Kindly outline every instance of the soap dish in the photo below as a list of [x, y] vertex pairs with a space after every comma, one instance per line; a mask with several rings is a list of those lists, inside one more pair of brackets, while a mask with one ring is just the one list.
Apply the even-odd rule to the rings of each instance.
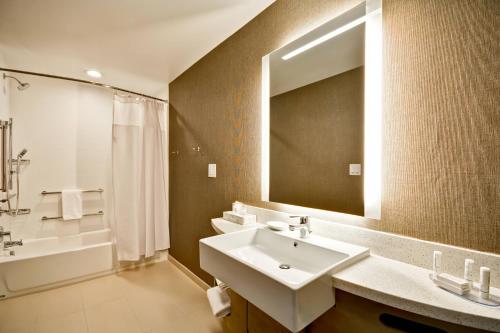
[[287, 223], [279, 221], [268, 221], [266, 224], [268, 225], [270, 229], [277, 231], [282, 231], [287, 230], [289, 226]]

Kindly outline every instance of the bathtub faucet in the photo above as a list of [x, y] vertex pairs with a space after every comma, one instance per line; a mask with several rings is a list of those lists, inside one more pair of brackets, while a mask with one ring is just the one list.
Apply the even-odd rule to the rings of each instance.
[[[12, 241], [11, 238], [11, 232], [9, 231], [4, 231], [4, 229], [1, 225], [0, 228], [0, 245], [3, 250], [15, 246], [22, 246], [23, 244], [22, 240], [16, 241]], [[8, 236], [9, 240], [4, 240], [4, 236]]]
[[4, 242], [3, 241], [4, 236], [8, 236], [9, 238], [10, 241], [11, 239], [11, 232], [9, 231], [4, 231], [4, 229], [1, 225], [0, 227], [0, 244]]
[[23, 241], [21, 240], [17, 241], [4, 241], [3, 244], [3, 248], [6, 249], [15, 246], [21, 246], [23, 245]]

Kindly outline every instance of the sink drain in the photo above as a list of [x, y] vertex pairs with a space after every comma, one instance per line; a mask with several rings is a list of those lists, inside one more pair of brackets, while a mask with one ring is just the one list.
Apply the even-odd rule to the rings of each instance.
[[282, 269], [286, 270], [291, 268], [291, 266], [287, 264], [283, 264], [279, 265], [279, 268]]

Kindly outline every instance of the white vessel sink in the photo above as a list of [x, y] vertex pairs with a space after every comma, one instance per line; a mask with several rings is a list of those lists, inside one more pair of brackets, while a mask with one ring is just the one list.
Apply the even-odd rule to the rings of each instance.
[[201, 268], [224, 282], [231, 288], [291, 331], [296, 332], [302, 329], [335, 304], [334, 293], [331, 281], [331, 274], [369, 255], [369, 249], [313, 235], [306, 239], [295, 237], [289, 232], [275, 232], [265, 228], [256, 228], [248, 230], [220, 235], [200, 240], [200, 262]]

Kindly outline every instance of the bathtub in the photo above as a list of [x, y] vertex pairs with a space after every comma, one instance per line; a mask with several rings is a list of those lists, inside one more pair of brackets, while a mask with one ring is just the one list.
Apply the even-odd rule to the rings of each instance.
[[23, 245], [8, 249], [16, 251], [14, 256], [0, 256], [0, 299], [49, 288], [59, 285], [112, 272], [113, 268], [113, 245], [111, 241], [111, 233], [109, 229], [99, 230], [100, 231], [87, 232], [72, 236], [46, 238], [25, 240]]

